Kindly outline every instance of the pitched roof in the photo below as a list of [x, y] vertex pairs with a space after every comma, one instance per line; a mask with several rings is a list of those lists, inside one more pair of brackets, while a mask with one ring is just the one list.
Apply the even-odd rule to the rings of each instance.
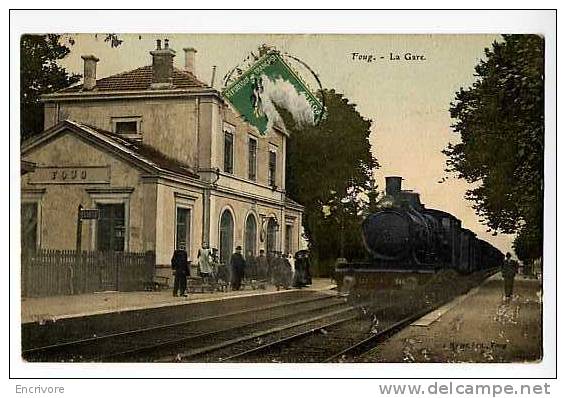
[[21, 159], [21, 167], [20, 165], [21, 173], [22, 175], [34, 171], [36, 167], [36, 164], [32, 162]]
[[304, 209], [304, 206], [297, 202], [293, 200], [286, 196], [285, 199], [285, 205], [288, 206], [297, 208], [302, 209]]
[[[97, 80], [95, 88], [88, 92], [96, 92], [140, 90], [147, 90], [151, 88], [152, 80], [152, 66], [151, 65], [124, 72]], [[173, 68], [172, 83], [174, 89], [209, 88], [206, 84], [197, 79], [191, 72]], [[58, 93], [72, 93], [82, 91], [83, 85], [81, 84], [60, 90]]]
[[153, 163], [160, 168], [182, 174], [188, 174], [194, 178], [199, 178], [198, 176], [190, 166], [184, 163], [174, 159], [168, 156], [151, 146], [140, 142], [128, 140], [125, 139], [118, 134], [111, 132], [92, 126], [73, 121], [69, 121], [78, 126], [85, 127], [93, 130], [131, 151], [134, 154], [145, 160]]
[[155, 170], [172, 172], [176, 174], [180, 174], [192, 178], [199, 178], [191, 166], [170, 157], [151, 146], [138, 142], [129, 141], [114, 133], [71, 120], [64, 120], [38, 136], [36, 136], [27, 141], [22, 143], [22, 154], [44, 141], [49, 139], [61, 132], [69, 128], [96, 141], [112, 148], [122, 155], [137, 163]]

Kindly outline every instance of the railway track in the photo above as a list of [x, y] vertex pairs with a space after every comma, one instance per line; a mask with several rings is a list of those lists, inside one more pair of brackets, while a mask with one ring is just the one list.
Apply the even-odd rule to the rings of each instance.
[[399, 301], [403, 298], [401, 296], [385, 305], [379, 306], [372, 300], [372, 306], [364, 309], [367, 316], [359, 316], [348, 319], [326, 322], [322, 322], [307, 329], [293, 331], [289, 328], [289, 333], [260, 342], [249, 342], [244, 346], [236, 344], [214, 352], [206, 357], [196, 358], [205, 361], [248, 362], [276, 362], [286, 363], [309, 362], [319, 363], [328, 362], [350, 362], [393, 335], [416, 320], [453, 299], [454, 294], [441, 295], [431, 302], [425, 301], [419, 304], [414, 305], [412, 309], [405, 311], [400, 310]]
[[382, 326], [369, 336], [358, 341], [339, 352], [326, 357], [323, 362], [348, 362], [374, 348], [376, 344], [382, 342], [410, 324], [435, 309], [433, 308], [426, 308], [395, 322], [388, 322], [383, 324]]
[[179, 353], [174, 357], [165, 357], [160, 359], [159, 362], [183, 361], [184, 362], [219, 362], [224, 360], [227, 356], [232, 355], [236, 352], [245, 351], [261, 345], [269, 344], [270, 341], [280, 343], [287, 338], [293, 338], [302, 333], [307, 333], [314, 329], [319, 329], [324, 326], [342, 323], [354, 320], [360, 316], [359, 308], [349, 306], [339, 310], [316, 315], [293, 322], [288, 322], [272, 328], [267, 329], [261, 328], [246, 334], [236, 335], [231, 339], [224, 340], [217, 343]]
[[[218, 347], [209, 347], [207, 354], [203, 356], [196, 352], [177, 359], [184, 361], [205, 362], [252, 362], [301, 363], [348, 362], [371, 349], [378, 343], [386, 339], [417, 319], [434, 309], [436, 306], [418, 311], [398, 320], [384, 320], [378, 323], [374, 316], [363, 316], [358, 309], [357, 314], [339, 319], [331, 320], [324, 318], [297, 328], [290, 327], [279, 335], [274, 334], [266, 335], [263, 340], [253, 339], [238, 341]], [[368, 315], [374, 311], [367, 311]]]
[[[354, 330], [361, 325], [367, 325], [369, 322], [358, 315], [347, 319], [322, 323], [308, 329], [249, 349], [241, 352], [236, 353], [224, 358], [219, 358], [223, 361], [238, 362], [322, 362], [325, 357], [328, 350], [328, 342], [332, 337], [335, 329], [345, 329]], [[310, 344], [304, 343], [310, 339], [316, 338], [320, 336], [325, 340], [324, 345]], [[350, 337], [342, 336], [340, 339], [340, 344], [344, 344], [344, 339], [353, 339], [356, 334], [350, 334]]]
[[212, 340], [229, 339], [231, 333], [243, 333], [255, 327], [262, 327], [270, 328], [287, 323], [294, 318], [300, 320], [318, 312], [326, 312], [348, 307], [344, 300], [332, 295], [319, 295], [311, 298], [287, 301], [254, 308], [192, 319], [184, 321], [97, 336], [23, 350], [22, 357], [28, 361], [57, 362], [121, 361], [151, 360], [189, 346], [199, 347]]
[[143, 328], [25, 350], [22, 357], [29, 361], [72, 361], [126, 362], [347, 362], [353, 360], [413, 321], [455, 297], [458, 293], [445, 290], [432, 298], [425, 295], [416, 300], [413, 292], [387, 292], [382, 297], [373, 295], [370, 301], [355, 304], [335, 295], [325, 294], [239, 310], [162, 325]]
[[177, 323], [141, 329], [48, 346], [26, 351], [23, 357], [28, 360], [75, 362], [247, 362], [346, 362], [365, 352], [409, 323], [430, 311], [433, 307], [416, 312], [398, 321], [384, 320], [378, 323], [374, 313], [387, 313], [388, 306], [366, 307], [368, 303], [349, 305], [345, 299], [334, 296], [325, 296], [288, 302]]

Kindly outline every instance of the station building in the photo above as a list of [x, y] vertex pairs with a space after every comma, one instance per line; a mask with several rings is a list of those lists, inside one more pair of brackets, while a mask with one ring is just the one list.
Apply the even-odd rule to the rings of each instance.
[[220, 260], [226, 262], [236, 246], [241, 245], [245, 252], [257, 254], [259, 250], [293, 252], [299, 249], [303, 207], [285, 196], [285, 163], [287, 131], [276, 126], [264, 136], [242, 120], [228, 105], [217, 90], [197, 79], [194, 70], [196, 50], [186, 47], [184, 68], [174, 67], [175, 52], [165, 39], [163, 48], [160, 41], [151, 53], [151, 65], [100, 79], [96, 75], [97, 58], [93, 55], [84, 55], [84, 78], [82, 83], [43, 97], [45, 109], [45, 131], [22, 144], [21, 155], [23, 164], [34, 164], [33, 171], [21, 174], [22, 208], [22, 247], [69, 250], [76, 246], [78, 205], [99, 210], [99, 219], [82, 223], [81, 250], [140, 252], [155, 251], [157, 268], [169, 268], [173, 249], [186, 247], [190, 258], [194, 260], [203, 241], [219, 250]]

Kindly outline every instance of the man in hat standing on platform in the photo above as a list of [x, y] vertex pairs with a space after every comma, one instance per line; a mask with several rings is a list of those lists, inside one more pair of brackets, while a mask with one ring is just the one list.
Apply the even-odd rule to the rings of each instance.
[[182, 297], [187, 297], [186, 291], [187, 287], [187, 276], [189, 273], [187, 253], [184, 246], [180, 246], [179, 249], [175, 250], [172, 257], [171, 261], [171, 265], [174, 272], [175, 279], [174, 280], [173, 296], [177, 297], [179, 292]]
[[236, 251], [231, 257], [230, 261], [231, 273], [231, 286], [232, 290], [239, 290], [241, 286], [241, 281], [243, 277], [246, 265], [246, 261], [242, 255], [242, 250], [241, 246], [237, 246]]

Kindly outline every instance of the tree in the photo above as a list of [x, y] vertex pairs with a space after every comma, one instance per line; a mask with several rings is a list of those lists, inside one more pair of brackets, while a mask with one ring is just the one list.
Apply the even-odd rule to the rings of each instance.
[[362, 245], [360, 224], [362, 219], [362, 213], [367, 204], [362, 198], [363, 194], [374, 189], [373, 171], [378, 167], [378, 163], [371, 153], [369, 140], [371, 121], [362, 117], [358, 112], [355, 105], [333, 90], [323, 90], [327, 112], [327, 117], [316, 126], [303, 126], [299, 128], [285, 110], [279, 110], [290, 133], [287, 146], [286, 190], [290, 197], [305, 206], [303, 224], [310, 248], [319, 260], [332, 260], [338, 257], [343, 244], [345, 256], [349, 258], [360, 258], [365, 252]]
[[492, 233], [518, 233], [514, 245], [517, 255], [533, 258], [542, 255], [543, 207], [544, 138], [544, 39], [536, 35], [503, 35], [503, 42], [494, 42], [491, 49], [485, 49], [485, 58], [475, 68], [477, 80], [467, 89], [460, 89], [450, 107], [450, 114], [456, 121], [452, 128], [461, 136], [461, 143], [451, 144], [443, 151], [448, 157], [446, 170], [458, 173], [458, 177], [474, 184], [474, 188], [467, 191], [466, 197], [473, 201], [476, 212]]
[[542, 248], [543, 242], [541, 229], [537, 228], [529, 228], [529, 225], [525, 225], [518, 233], [516, 238], [513, 243], [513, 248], [518, 258], [524, 261], [531, 261], [542, 256]]
[[56, 34], [26, 35], [21, 36], [21, 57], [20, 92], [20, 130], [22, 139], [43, 131], [43, 105], [40, 101], [41, 95], [51, 93], [76, 83], [82, 76], [75, 74], [69, 74], [65, 69], [58, 65], [58, 61], [66, 57], [71, 49], [62, 43], [61, 36]]

